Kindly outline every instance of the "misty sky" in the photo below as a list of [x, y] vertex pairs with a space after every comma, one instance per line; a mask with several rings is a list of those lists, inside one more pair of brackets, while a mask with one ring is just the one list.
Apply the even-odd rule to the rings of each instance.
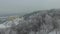
[[0, 0], [0, 14], [4, 14], [15, 13], [20, 13], [27, 12], [31, 12], [37, 10], [44, 9], [42, 10], [55, 8], [60, 8], [60, 0]]

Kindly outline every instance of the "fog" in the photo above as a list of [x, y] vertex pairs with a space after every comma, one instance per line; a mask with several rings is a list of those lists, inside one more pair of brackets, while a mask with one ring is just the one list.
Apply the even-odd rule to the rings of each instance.
[[21, 13], [22, 14], [28, 12], [30, 12], [38, 10], [44, 10], [56, 8], [60, 8], [59, 5], [60, 7], [60, 0], [0, 0], [0, 15], [5, 14], [17, 13]]

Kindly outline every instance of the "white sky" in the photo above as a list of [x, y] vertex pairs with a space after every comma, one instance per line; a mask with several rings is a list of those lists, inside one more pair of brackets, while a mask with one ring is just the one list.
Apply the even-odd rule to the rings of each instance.
[[5, 14], [9, 13], [7, 14], [12, 13], [18, 13], [29, 12], [42, 9], [45, 10], [46, 9], [59, 8], [60, 8], [60, 0], [0, 0], [0, 14]]

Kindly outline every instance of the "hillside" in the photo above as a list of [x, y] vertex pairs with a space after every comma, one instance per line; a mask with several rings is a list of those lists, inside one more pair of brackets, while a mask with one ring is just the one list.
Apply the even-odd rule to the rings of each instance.
[[[34, 13], [27, 14], [21, 17], [9, 17], [9, 21], [7, 18], [7, 21], [3, 22], [5, 23], [0, 24], [0, 33], [2, 34], [52, 34], [55, 30], [57, 34], [60, 30], [60, 15], [59, 10], [53, 9], [50, 10], [46, 10], [33, 12]], [[3, 32], [4, 33], [2, 33], [2, 32]]]

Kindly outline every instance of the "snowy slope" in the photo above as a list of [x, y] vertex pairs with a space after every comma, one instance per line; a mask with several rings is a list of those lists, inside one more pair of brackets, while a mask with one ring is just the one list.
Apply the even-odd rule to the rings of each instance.
[[[11, 32], [7, 34], [14, 33], [15, 31], [19, 31], [20, 30], [21, 31], [27, 32], [28, 29], [30, 34], [35, 34], [35, 32], [33, 31], [30, 32], [30, 30], [32, 30], [33, 29], [33, 27], [35, 27], [39, 25], [39, 22], [41, 26], [41, 30], [36, 32], [38, 34], [47, 34], [47, 31], [51, 31], [51, 32], [49, 32], [49, 34], [56, 34], [56, 31], [54, 30], [53, 32], [52, 30], [54, 26], [53, 27], [52, 20], [54, 19], [50, 15], [46, 14], [46, 15], [43, 14], [43, 15], [41, 15], [37, 13], [37, 14], [31, 15], [29, 14], [28, 16], [25, 16], [26, 17], [26, 19], [23, 19], [23, 17], [22, 18], [17, 18], [12, 21], [7, 21], [2, 24], [0, 24], [0, 31], [2, 29], [4, 30], [3, 28], [6, 28], [6, 30], [4, 32], [6, 32], [5, 34], [8, 32]], [[16, 30], [13, 29], [14, 27], [13, 28], [9, 28], [9, 27], [16, 26], [17, 28], [15, 28]], [[40, 19], [42, 23], [46, 23], [41, 25], [41, 23], [40, 23]], [[60, 23], [60, 20], [58, 21]], [[58, 34], [59, 34], [59, 31], [58, 31]], [[22, 23], [21, 25], [20, 23]], [[39, 27], [37, 27], [39, 29]], [[7, 29], [8, 27], [9, 29]], [[24, 29], [27, 29], [27, 30]], [[42, 19], [42, 18], [44, 18]], [[43, 21], [45, 21], [43, 22]], [[22, 26], [20, 27], [20, 26]], [[34, 29], [35, 30], [35, 28]], [[17, 29], [19, 29], [17, 30]], [[29, 29], [31, 29], [29, 30]], [[30, 15], [30, 16], [29, 15]], [[29, 16], [29, 17], [28, 17]], [[43, 16], [43, 17], [42, 16]], [[41, 18], [40, 18], [41, 17]], [[38, 24], [38, 25], [37, 24]], [[17, 25], [17, 26], [16, 25]], [[20, 29], [21, 29], [21, 30]], [[11, 31], [12, 31], [12, 32]]]
[[9, 27], [18, 25], [20, 20], [23, 20], [21, 18], [17, 18], [12, 21], [7, 21], [2, 24], [0, 24], [0, 28], [8, 28]]

